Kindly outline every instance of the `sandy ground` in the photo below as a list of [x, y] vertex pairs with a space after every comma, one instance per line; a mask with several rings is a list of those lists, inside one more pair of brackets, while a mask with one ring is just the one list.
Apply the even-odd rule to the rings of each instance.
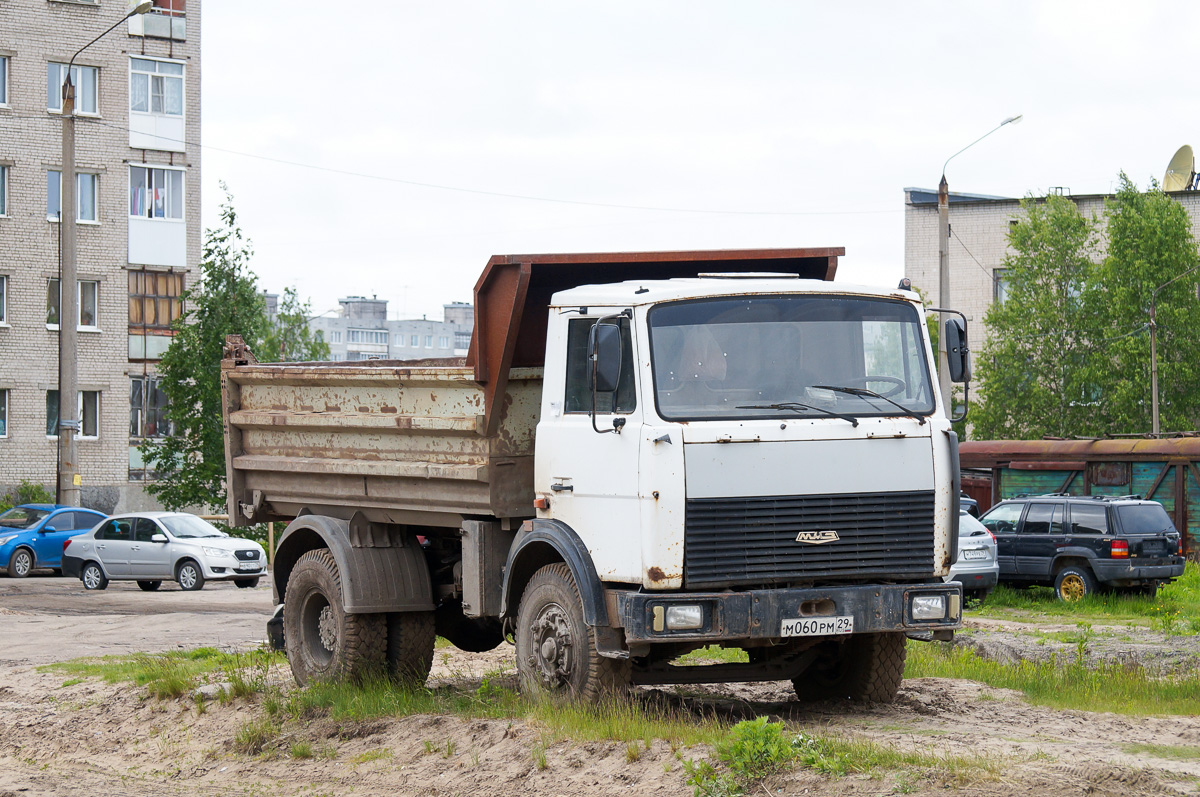
[[[244, 724], [263, 715], [261, 696], [210, 706], [200, 714], [191, 699], [154, 701], [140, 687], [89, 680], [78, 683], [38, 666], [77, 657], [213, 645], [241, 651], [261, 643], [271, 600], [269, 587], [240, 591], [231, 585], [211, 584], [198, 594], [167, 586], [159, 593], [143, 593], [131, 584], [115, 584], [102, 593], [86, 593], [77, 582], [54, 578], [0, 579], [0, 796], [233, 794], [242, 795], [537, 795], [691, 795], [679, 758], [704, 758], [705, 749], [673, 750], [663, 741], [638, 749], [635, 761], [624, 744], [555, 742], [528, 723], [420, 716], [355, 724], [320, 718], [284, 729], [284, 750], [294, 741], [307, 741], [318, 755], [301, 761], [285, 755], [251, 756], [234, 752], [233, 738]], [[1200, 759], [1174, 760], [1125, 751], [1136, 745], [1200, 747], [1200, 717], [1140, 718], [1029, 706], [1019, 695], [966, 681], [920, 679], [906, 681], [895, 705], [862, 707], [796, 704], [788, 685], [775, 683], [688, 688], [685, 697], [669, 689], [648, 690], [688, 712], [737, 717], [764, 715], [787, 719], [812, 732], [843, 734], [899, 749], [965, 756], [984, 755], [997, 764], [997, 776], [963, 782], [952, 770], [906, 771], [832, 779], [799, 769], [757, 784], [753, 794], [820, 795], [1179, 795], [1200, 793]], [[1091, 648], [1097, 660], [1149, 660], [1172, 672], [1194, 667], [1197, 653], [1193, 638], [1165, 638], [1125, 628]], [[960, 641], [997, 658], [1044, 657], [1053, 649], [1066, 656], [1074, 646], [1037, 640], [1042, 626], [976, 621]], [[439, 648], [433, 678], [472, 687], [483, 674], [511, 664], [511, 647], [482, 655]], [[270, 677], [290, 689], [289, 672], [281, 670]], [[534, 753], [545, 747], [545, 769], [538, 767]]]

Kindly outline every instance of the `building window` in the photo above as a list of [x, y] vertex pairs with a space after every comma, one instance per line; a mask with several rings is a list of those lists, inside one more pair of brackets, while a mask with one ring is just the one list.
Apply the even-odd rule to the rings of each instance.
[[[98, 327], [98, 282], [93, 280], [78, 280], [77, 285], [77, 326], [92, 329]], [[60, 293], [59, 282], [58, 278], [49, 278], [48, 283], [46, 324], [55, 327], [59, 324], [60, 314]]]
[[130, 111], [172, 116], [183, 116], [183, 64], [135, 57], [131, 59]]
[[171, 432], [166, 415], [167, 399], [161, 388], [161, 379], [156, 376], [135, 376], [131, 378], [130, 401], [130, 438], [161, 438], [169, 436]]
[[386, 345], [388, 341], [388, 334], [386, 330], [360, 330], [352, 329], [348, 331], [348, 342], [352, 343]]
[[179, 273], [132, 271], [128, 273], [129, 291], [129, 330], [136, 333], [148, 330], [169, 330], [182, 313], [182, 302], [180, 297], [184, 289], [184, 275]]
[[419, 346], [419, 335], [411, 335], [410, 340], [410, 346], [415, 348]]
[[438, 347], [444, 349], [449, 348], [449, 336], [439, 336], [438, 341]]
[[137, 218], [182, 220], [184, 216], [184, 204], [183, 171], [174, 169], [130, 166], [130, 215]]
[[7, 438], [7, 419], [9, 399], [9, 390], [5, 389], [0, 389], [0, 438]]
[[6, 301], [7, 299], [7, 283], [8, 277], [5, 275], [0, 275], [0, 326], [7, 323]]
[[329, 333], [331, 343], [342, 343], [342, 332], [339, 330], [331, 330]]
[[[97, 223], [98, 187], [98, 174], [77, 173], [76, 208], [76, 221]], [[47, 220], [58, 221], [61, 207], [61, 171], [49, 170], [47, 174]]]
[[465, 349], [469, 348], [471, 339], [471, 332], [456, 331], [454, 334], [455, 340], [455, 348]]
[[394, 344], [398, 347], [404, 348], [405, 343], [405, 334], [398, 334], [394, 336]]
[[425, 348], [433, 348], [433, 335], [425, 335]]
[[8, 204], [9, 166], [5, 165], [0, 165], [0, 217], [8, 216]]
[[0, 56], [0, 106], [8, 106], [8, 74], [9, 56]]
[[1007, 279], [1007, 269], [993, 269], [994, 296], [994, 301], [998, 304], [1003, 304], [1007, 299], [1008, 290]]
[[[97, 67], [75, 66], [71, 70], [71, 76], [75, 89], [75, 110], [76, 114], [98, 115], [97, 99], [98, 71]], [[52, 62], [48, 64], [47, 75], [47, 110], [62, 113], [62, 88], [65, 80], [66, 64]]]
[[[99, 397], [99, 391], [78, 391], [78, 419], [80, 423], [80, 429], [77, 437], [81, 439], [98, 439]], [[57, 437], [57, 431], [59, 424], [59, 390], [47, 390], [46, 395], [46, 433], [48, 437]]]

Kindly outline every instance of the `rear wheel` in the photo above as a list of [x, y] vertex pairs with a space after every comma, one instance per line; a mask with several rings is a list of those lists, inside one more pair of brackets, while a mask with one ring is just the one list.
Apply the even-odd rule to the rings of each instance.
[[203, 589], [205, 582], [203, 571], [198, 563], [189, 559], [182, 562], [178, 567], [176, 573], [176, 579], [183, 590], [188, 591], [195, 591]]
[[387, 658], [389, 672], [399, 680], [416, 684], [424, 684], [432, 667], [435, 639], [435, 628], [433, 611], [420, 612], [396, 612], [387, 614]]
[[157, 591], [160, 587], [163, 581], [159, 580], [140, 580], [136, 582], [140, 589], [144, 591]]
[[34, 565], [34, 560], [32, 552], [27, 548], [22, 547], [14, 551], [10, 558], [8, 569], [9, 576], [15, 578], [23, 578], [28, 576]]
[[246, 589], [255, 588], [259, 582], [259, 577], [254, 577], [252, 578], [246, 578], [234, 579], [235, 587]]
[[93, 562], [88, 562], [83, 567], [81, 571], [81, 580], [87, 590], [102, 590], [106, 588], [108, 584], [108, 579], [99, 565]]
[[1064, 602], [1077, 602], [1088, 596], [1096, 593], [1097, 589], [1095, 578], [1089, 569], [1083, 566], [1072, 565], [1061, 569], [1055, 579], [1055, 592], [1057, 597]]
[[601, 698], [627, 689], [631, 678], [630, 661], [600, 656], [596, 649], [594, 631], [585, 624], [579, 591], [566, 564], [556, 563], [544, 567], [536, 572], [524, 590], [518, 612], [516, 634], [517, 667], [521, 689], [528, 694], [550, 693], [568, 696], [588, 702], [595, 702]]
[[800, 700], [809, 702], [827, 700], [851, 700], [857, 702], [890, 703], [894, 701], [902, 680], [907, 648], [906, 637], [903, 633], [874, 633], [855, 635], [841, 642], [829, 642], [819, 659], [809, 669], [793, 680], [793, 686]]
[[328, 549], [317, 549], [302, 555], [289, 575], [284, 602], [284, 633], [288, 660], [297, 682], [303, 686], [311, 681], [361, 677], [384, 669], [387, 655], [387, 615], [349, 613], [345, 612], [338, 566]]

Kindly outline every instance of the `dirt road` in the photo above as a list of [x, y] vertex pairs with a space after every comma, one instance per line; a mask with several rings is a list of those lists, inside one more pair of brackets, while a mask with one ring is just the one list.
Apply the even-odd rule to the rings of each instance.
[[[261, 697], [211, 705], [201, 714], [192, 699], [148, 700], [142, 687], [89, 680], [76, 683], [36, 665], [85, 656], [212, 646], [246, 650], [260, 643], [272, 599], [268, 587], [241, 591], [231, 585], [211, 584], [197, 594], [166, 586], [158, 593], [142, 593], [135, 585], [115, 584], [104, 592], [86, 593], [77, 582], [56, 578], [0, 579], [0, 796], [232, 794], [271, 795], [573, 795], [692, 795], [679, 758], [704, 758], [700, 749], [674, 751], [663, 741], [629, 749], [625, 744], [558, 742], [530, 723], [431, 716], [341, 724], [319, 717], [284, 727], [283, 753], [259, 758], [234, 752], [233, 738], [249, 722], [263, 715]], [[765, 714], [789, 719], [811, 732], [867, 739], [891, 748], [956, 756], [984, 755], [996, 764], [996, 775], [963, 779], [953, 768], [889, 771], [874, 777], [851, 775], [834, 780], [800, 769], [769, 779], [754, 793], [828, 795], [946, 794], [993, 795], [1177, 795], [1200, 793], [1200, 752], [1178, 760], [1152, 755], [1144, 750], [1200, 749], [1200, 718], [1137, 719], [1079, 711], [1058, 711], [1029, 706], [1019, 695], [966, 681], [921, 679], [906, 681], [895, 706], [807, 706], [794, 702], [789, 685], [775, 683], [690, 689], [685, 698], [669, 690], [656, 690], [681, 711], [739, 717]], [[472, 687], [483, 674], [511, 663], [511, 647], [484, 655], [439, 649], [433, 678]], [[1021, 655], [1020, 628], [975, 628], [974, 636], [1008, 655]], [[311, 746], [314, 757], [296, 760], [285, 752], [297, 741]], [[1196, 654], [1186, 649], [1172, 660], [1180, 667]], [[271, 677], [290, 689], [290, 675], [282, 670]], [[1165, 646], [1137, 639], [1148, 650]]]

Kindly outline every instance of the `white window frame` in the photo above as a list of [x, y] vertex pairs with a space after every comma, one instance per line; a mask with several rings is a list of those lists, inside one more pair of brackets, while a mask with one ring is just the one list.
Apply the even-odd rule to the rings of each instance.
[[[144, 164], [130, 164], [128, 200], [130, 218], [156, 222], [186, 222], [186, 169], [163, 165], [142, 163]], [[148, 199], [150, 191], [162, 191], [164, 195], [163, 204], [164, 216], [153, 215], [154, 201]], [[140, 198], [140, 203], [134, 202], [135, 170], [144, 172], [143, 191], [148, 192]], [[163, 172], [164, 185], [161, 189], [152, 185], [155, 172]], [[172, 187], [174, 181], [165, 174], [168, 172], [178, 175], [177, 189]], [[151, 213], [134, 213], [134, 207], [139, 204]], [[178, 205], [178, 216], [167, 215], [174, 204]], [[172, 201], [176, 190], [179, 194], [177, 203]]]
[[[99, 175], [93, 172], [83, 171], [76, 171], [77, 182], [76, 193], [76, 224], [99, 225]], [[57, 175], [58, 189], [58, 205], [61, 212], [62, 184], [62, 169], [47, 169], [47, 221], [58, 223], [59, 219], [59, 214], [50, 212], [50, 198], [49, 194], [51, 175]], [[85, 218], [81, 211], [85, 193], [83, 189], [86, 182], [91, 182], [91, 206], [94, 214], [93, 218]]]
[[449, 336], [443, 336], [438, 337], [438, 347], [444, 349], [449, 348], [450, 344], [450, 340]]
[[[76, 97], [75, 114], [81, 116], [100, 116], [99, 103], [99, 67], [75, 65], [72, 69], [72, 81], [76, 88]], [[62, 88], [64, 81], [63, 74], [68, 64], [64, 63], [51, 61], [47, 63], [47, 112], [62, 114]], [[81, 89], [84, 84], [81, 77], [86, 70], [93, 74], [92, 85], [96, 94], [91, 98], [94, 106], [90, 111], [84, 108], [83, 101], [87, 98], [81, 95]], [[57, 67], [57, 82], [58, 90], [53, 96], [49, 91], [49, 84], [50, 78], [49, 71], [50, 67]], [[57, 105], [50, 104], [52, 95]]]
[[10, 390], [7, 388], [0, 388], [0, 439], [6, 439], [8, 436], [8, 418], [9, 398]]
[[[178, 60], [150, 57], [139, 55], [130, 55], [129, 104], [130, 113], [181, 119], [186, 118], [186, 63]], [[156, 77], [162, 82], [161, 105], [166, 106], [166, 80], [179, 80], [179, 113], [172, 113], [164, 110], [152, 111], [154, 96], [153, 85]], [[182, 70], [179, 74], [162, 73], [158, 71], [151, 72], [141, 68], [135, 68], [135, 61], [153, 62], [157, 64], [169, 64], [177, 66]], [[146, 80], [146, 110], [139, 110], [134, 108], [135, 94], [135, 76], [144, 76]]]
[[342, 343], [342, 332], [339, 330], [330, 330], [330, 343]]
[[[76, 327], [78, 331], [100, 332], [99, 321], [99, 314], [100, 300], [99, 296], [100, 280], [79, 279], [76, 281], [77, 287], [77, 299], [76, 308], [77, 312]], [[82, 324], [83, 310], [83, 283], [94, 285], [95, 303], [95, 316], [91, 325]], [[59, 283], [59, 277], [49, 277], [47, 281], [47, 299], [49, 299], [50, 287], [51, 283]], [[60, 329], [60, 323], [52, 323], [47, 321], [45, 325], [46, 329], [55, 331]], [[61, 298], [61, 285], [60, 283], [58, 299], [58, 316], [61, 322], [62, 303]], [[50, 308], [47, 307], [47, 315]]]
[[9, 107], [8, 97], [9, 93], [9, 81], [10, 71], [9, 66], [11, 57], [6, 54], [0, 54], [0, 107]]
[[[75, 440], [98, 440], [100, 436], [100, 391], [88, 390], [77, 390], [77, 418], [81, 427], [75, 436]], [[95, 428], [95, 434], [89, 435], [84, 433], [85, 427], [85, 397], [92, 397], [93, 409], [93, 417]], [[50, 393], [59, 394], [57, 389], [46, 390], [47, 402]], [[58, 434], [46, 434], [47, 439], [58, 439]], [[59, 414], [59, 422], [61, 425], [61, 408]]]
[[0, 163], [0, 218], [8, 217], [10, 164]]
[[425, 348], [433, 348], [433, 335], [429, 334], [425, 336]]
[[419, 348], [419, 335], [410, 335], [410, 341], [411, 347], [415, 348]]
[[11, 326], [7, 321], [7, 297], [9, 292], [8, 287], [8, 275], [4, 274], [0, 274], [0, 328], [5, 328]]

